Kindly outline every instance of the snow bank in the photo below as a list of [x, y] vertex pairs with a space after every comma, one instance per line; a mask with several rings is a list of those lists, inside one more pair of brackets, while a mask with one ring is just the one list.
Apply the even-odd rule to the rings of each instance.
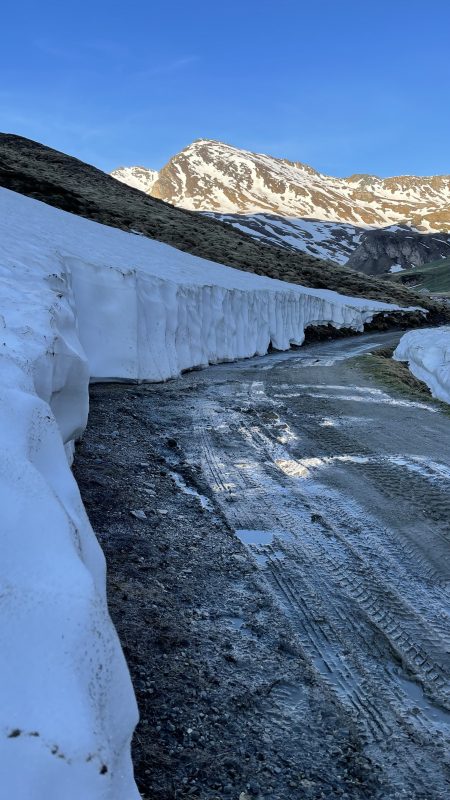
[[137, 799], [129, 756], [130, 737], [138, 715], [125, 661], [107, 610], [104, 558], [88, 520], [64, 451], [81, 433], [87, 420], [89, 367], [78, 338], [72, 295], [58, 254], [41, 251], [41, 242], [33, 237], [28, 215], [34, 203], [2, 190], [0, 218], [1, 234], [0, 275], [0, 504], [2, 511], [0, 577], [0, 764], [2, 796], [19, 800]]
[[3, 189], [0, 193], [0, 312], [0, 499], [2, 511], [0, 576], [2, 601], [0, 605], [0, 757], [3, 794], [17, 800], [131, 800], [138, 797], [131, 770], [130, 739], [138, 715], [126, 665], [106, 607], [104, 558], [90, 526], [67, 460], [87, 421], [89, 378], [164, 380], [194, 366], [265, 353], [271, 341], [279, 350], [303, 342], [305, 326], [324, 323], [360, 329], [374, 314], [398, 308], [377, 302], [342, 297], [332, 292], [306, 289], [241, 272], [196, 258], [154, 241], [96, 224]]
[[13, 261], [20, 255], [29, 270], [53, 274], [76, 310], [79, 337], [88, 359], [91, 377], [95, 380], [124, 379], [164, 380], [192, 367], [265, 353], [270, 345], [282, 350], [303, 342], [305, 327], [330, 323], [337, 328], [348, 327], [358, 331], [379, 312], [391, 312], [399, 307], [369, 300], [345, 297], [327, 290], [308, 289], [233, 269], [182, 252], [162, 243], [95, 223], [3, 189], [1, 207], [9, 209], [10, 221], [4, 233], [7, 253]]
[[394, 358], [399, 361], [407, 361], [410, 371], [419, 379], [426, 383], [430, 389], [433, 396], [445, 402], [450, 404], [450, 325], [439, 328], [420, 329], [409, 332], [402, 337], [394, 353]]

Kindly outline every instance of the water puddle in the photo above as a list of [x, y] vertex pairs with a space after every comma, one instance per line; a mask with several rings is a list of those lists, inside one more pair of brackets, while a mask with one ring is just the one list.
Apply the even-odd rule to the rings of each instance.
[[268, 545], [272, 543], [275, 532], [273, 531], [256, 530], [238, 529], [235, 532], [240, 541], [245, 545], [249, 546], [252, 545]]
[[305, 692], [303, 687], [288, 683], [280, 683], [271, 692], [272, 697], [288, 710], [291, 712], [297, 711], [305, 702]]
[[443, 708], [432, 703], [426, 696], [420, 684], [414, 680], [406, 677], [406, 675], [395, 672], [393, 676], [412, 704], [411, 713], [416, 715], [420, 714], [435, 726], [439, 728], [444, 727], [447, 732], [450, 725], [450, 712]]
[[180, 474], [170, 470], [170, 475], [179, 489], [185, 494], [196, 498], [204, 509], [209, 511], [213, 511], [213, 507], [211, 503], [208, 498], [201, 494], [194, 488], [188, 486]]
[[245, 624], [243, 618], [242, 618], [238, 616], [234, 616], [236, 617], [232, 617], [228, 618], [228, 621], [232, 628], [236, 631], [240, 631], [241, 629], [244, 625]]
[[[424, 403], [395, 399], [388, 396], [360, 395], [352, 395], [346, 394], [336, 395], [332, 395], [321, 392], [308, 392], [302, 393], [293, 393], [288, 396], [293, 397], [303, 397], [307, 396], [316, 399], [335, 400], [340, 402], [344, 401], [353, 402], [362, 402], [370, 404], [380, 404], [389, 405], [394, 407], [415, 408], [427, 411], [431, 413], [437, 413], [438, 409]], [[284, 395], [274, 395], [281, 398]]]
[[448, 466], [439, 462], [435, 462], [428, 458], [417, 456], [391, 455], [381, 456], [370, 456], [354, 454], [344, 454], [332, 456], [314, 457], [300, 459], [280, 458], [275, 459], [276, 466], [286, 475], [293, 478], [308, 478], [312, 472], [339, 464], [368, 465], [378, 465], [382, 466], [387, 464], [396, 467], [403, 468], [433, 483], [441, 483], [450, 481], [450, 470]]
[[322, 427], [354, 427], [355, 425], [366, 426], [373, 424], [373, 419], [369, 417], [349, 416], [343, 417], [323, 417], [319, 424]]

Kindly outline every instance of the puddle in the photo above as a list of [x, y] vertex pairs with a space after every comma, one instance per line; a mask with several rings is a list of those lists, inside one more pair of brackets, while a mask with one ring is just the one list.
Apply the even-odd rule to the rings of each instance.
[[299, 459], [280, 458], [275, 460], [275, 464], [284, 474], [294, 478], [308, 478], [311, 472], [338, 464], [371, 465], [378, 465], [382, 466], [386, 464], [406, 469], [432, 482], [439, 483], [450, 480], [450, 470], [447, 465], [419, 456], [390, 455], [382, 456], [370, 456], [354, 454], [345, 454], [332, 456], [314, 457]]
[[305, 693], [304, 688], [293, 684], [285, 683], [281, 683], [275, 687], [271, 694], [273, 698], [288, 710], [292, 712], [297, 710], [305, 703]]
[[322, 427], [352, 427], [356, 425], [365, 426], [373, 423], [373, 419], [368, 417], [350, 416], [348, 415], [344, 417], [323, 417], [319, 424]]
[[244, 529], [239, 529], [235, 531], [235, 533], [242, 543], [248, 546], [253, 545], [268, 545], [272, 542], [275, 531], [252, 530]]
[[373, 394], [367, 396], [346, 394], [336, 395], [332, 395], [319, 392], [308, 392], [302, 393], [292, 393], [288, 395], [274, 395], [277, 397], [308, 397], [316, 399], [334, 400], [340, 402], [344, 401], [355, 402], [362, 402], [370, 404], [386, 404], [394, 407], [415, 408], [427, 411], [431, 413], [437, 413], [438, 409], [424, 403], [395, 399], [388, 396], [373, 395]]
[[225, 619], [227, 623], [232, 629], [234, 631], [238, 633], [242, 636], [248, 638], [254, 638], [255, 635], [252, 632], [246, 625], [243, 618], [239, 616], [232, 616]]
[[243, 626], [244, 626], [244, 619], [238, 616], [227, 618], [232, 628], [236, 631], [240, 631]]
[[443, 708], [432, 703], [426, 696], [420, 684], [412, 679], [406, 678], [403, 674], [393, 673], [393, 675], [403, 691], [411, 701], [413, 707], [412, 712], [413, 714], [416, 710], [430, 722], [441, 729], [444, 725], [447, 731], [450, 725], [450, 712]]
[[179, 489], [185, 494], [196, 498], [204, 509], [209, 511], [213, 511], [213, 507], [210, 501], [204, 495], [200, 494], [197, 490], [193, 488], [188, 486], [180, 474], [170, 470], [170, 475]]

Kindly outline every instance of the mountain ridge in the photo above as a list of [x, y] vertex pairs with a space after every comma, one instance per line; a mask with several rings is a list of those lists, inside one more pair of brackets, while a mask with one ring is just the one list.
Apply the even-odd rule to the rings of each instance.
[[302, 162], [255, 153], [211, 139], [197, 139], [170, 159], [160, 171], [150, 190], [152, 195], [172, 204], [192, 210], [239, 214], [272, 213], [281, 216], [308, 218], [367, 226], [374, 225], [378, 227], [400, 223], [409, 225], [420, 231], [450, 230], [450, 175], [417, 176], [413, 175], [400, 175], [383, 178], [368, 174], [358, 173], [342, 178], [327, 175]]
[[[212, 139], [197, 139], [169, 160], [158, 173], [148, 169], [149, 187], [143, 191], [176, 207], [207, 214], [252, 236], [261, 244], [275, 246], [356, 268], [375, 274], [385, 274], [399, 262], [391, 245], [387, 253], [380, 252], [379, 262], [364, 266], [364, 246], [357, 257], [353, 258], [365, 234], [382, 229], [399, 231], [398, 244], [402, 237], [439, 233], [447, 238], [450, 233], [450, 175], [420, 176], [404, 175], [382, 178], [375, 175], [358, 173], [342, 178], [327, 175], [302, 162], [254, 153]], [[124, 168], [112, 172], [113, 176], [140, 189], [134, 178]], [[133, 168], [141, 170], [141, 180], [146, 181], [144, 168]], [[428, 243], [424, 240], [420, 248], [425, 252]], [[414, 266], [415, 261], [405, 264], [404, 269]], [[405, 248], [399, 246], [399, 259]]]

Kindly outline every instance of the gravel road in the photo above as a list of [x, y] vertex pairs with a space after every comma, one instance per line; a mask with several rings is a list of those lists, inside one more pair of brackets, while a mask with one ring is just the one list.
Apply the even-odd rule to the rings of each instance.
[[398, 334], [374, 334], [306, 346], [296, 351], [193, 372], [165, 385], [93, 385], [90, 426], [78, 450], [74, 469], [86, 506], [108, 561], [110, 608], [129, 662], [142, 714], [133, 753], [142, 796], [156, 800], [181, 798], [290, 800], [329, 798], [432, 800], [449, 797], [450, 690], [450, 418], [431, 403], [383, 389], [361, 369], [360, 353], [396, 342]]

